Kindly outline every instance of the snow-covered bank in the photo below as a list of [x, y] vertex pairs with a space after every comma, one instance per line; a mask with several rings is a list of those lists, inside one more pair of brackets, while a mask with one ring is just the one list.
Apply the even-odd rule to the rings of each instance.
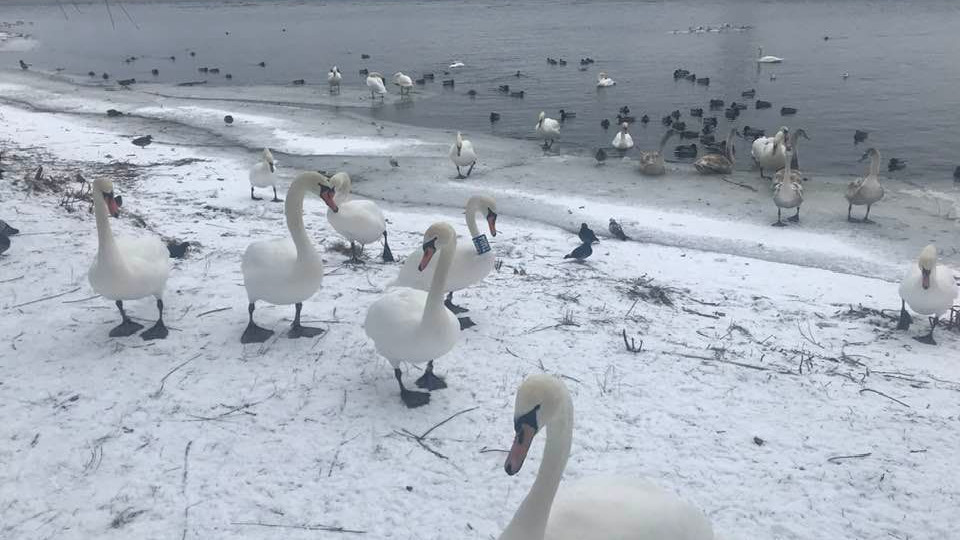
[[[541, 370], [562, 375], [574, 394], [577, 420], [568, 479], [602, 473], [649, 476], [704, 508], [724, 538], [951, 538], [958, 527], [960, 414], [960, 336], [942, 330], [938, 347], [922, 346], [909, 337], [926, 330], [922, 321], [905, 335], [888, 318], [862, 309], [899, 307], [894, 280], [918, 252], [921, 236], [956, 246], [956, 223], [923, 214], [917, 200], [895, 190], [873, 230], [815, 224], [835, 213], [812, 205], [802, 229], [770, 230], [763, 193], [692, 176], [680, 167], [664, 179], [643, 180], [622, 162], [599, 168], [578, 157], [543, 155], [533, 144], [473, 136], [483, 163], [468, 182], [453, 181], [446, 134], [360, 121], [350, 115], [272, 105], [220, 105], [98, 90], [104, 102], [65, 115], [0, 106], [6, 173], [0, 184], [0, 216], [24, 230], [0, 264], [0, 416], [0, 536], [15, 538], [214, 538], [341, 538], [345, 535], [249, 524], [331, 525], [367, 531], [366, 537], [404, 539], [496, 538], [529, 487], [542, 446], [535, 446], [528, 469], [512, 479], [503, 474], [501, 452], [512, 438], [512, 397], [523, 375]], [[284, 234], [281, 205], [250, 202], [245, 175], [256, 147], [269, 144], [286, 153], [280, 169], [289, 179], [295, 167], [355, 171], [358, 192], [383, 200], [396, 253], [411, 253], [429, 224], [443, 218], [463, 230], [462, 204], [468, 194], [485, 191], [498, 196], [501, 234], [491, 242], [504, 265], [482, 287], [457, 295], [478, 323], [437, 366], [451, 384], [426, 407], [410, 411], [400, 406], [394, 379], [361, 329], [364, 313], [399, 265], [346, 266], [318, 199], [306, 201], [306, 226], [324, 253], [327, 278], [303, 314], [329, 332], [312, 341], [276, 338], [259, 347], [239, 345], [246, 316], [238, 259], [249, 241]], [[116, 308], [90, 292], [85, 273], [97, 246], [93, 220], [87, 212], [66, 213], [51, 196], [29, 195], [13, 184], [42, 162], [50, 175], [80, 170], [89, 178], [115, 160], [142, 166], [132, 179], [116, 180], [127, 211], [143, 217], [151, 231], [201, 244], [173, 269], [167, 295], [169, 340], [108, 339]], [[369, 137], [401, 143], [368, 156], [304, 154], [269, 137], [274, 115], [298, 138]], [[560, 262], [574, 244], [570, 229], [587, 219], [600, 232], [614, 215], [642, 242], [602, 241], [587, 265]], [[57, 98], [85, 108], [90, 90], [41, 81], [29, 92], [0, 87], [0, 100], [34, 101], [54, 111]], [[266, 119], [255, 126], [224, 127], [215, 114], [176, 114], [183, 107], [200, 107]], [[262, 306], [260, 323], [281, 331], [292, 316], [288, 308]], [[107, 119], [100, 109], [120, 104], [129, 112], [174, 110], [171, 116]], [[421, 433], [456, 412], [474, 408], [431, 433], [425, 441], [442, 459], [399, 433]], [[643, 340], [643, 353], [625, 352], [622, 331]], [[139, 150], [128, 139], [148, 131], [160, 142]], [[154, 308], [147, 301], [130, 303], [133, 315], [149, 320]], [[809, 191], [841, 189], [816, 177]], [[144, 234], [123, 218], [116, 228]], [[400, 167], [391, 169], [386, 156], [399, 156]]]

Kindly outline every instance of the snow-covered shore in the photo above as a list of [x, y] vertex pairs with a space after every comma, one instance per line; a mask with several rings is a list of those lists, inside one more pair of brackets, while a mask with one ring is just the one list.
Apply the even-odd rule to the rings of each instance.
[[[925, 243], [935, 241], [956, 268], [958, 226], [917, 187], [890, 182], [888, 199], [874, 209], [879, 228], [848, 227], [840, 193], [845, 180], [813, 177], [801, 227], [772, 230], [773, 208], [763, 184], [746, 171], [730, 178], [755, 190], [693, 175], [681, 165], [659, 180], [642, 179], [626, 161], [598, 167], [582, 156], [544, 156], [534, 143], [471, 135], [482, 161], [469, 181], [456, 181], [446, 154], [451, 134], [368, 121], [349, 109], [370, 105], [345, 88], [340, 104], [316, 88], [262, 89], [225, 97], [217, 88], [144, 87], [133, 91], [108, 91], [51, 77], [5, 72], [0, 80], [0, 136], [6, 173], [0, 183], [0, 216], [24, 230], [0, 262], [0, 416], [0, 537], [26, 538], [248, 538], [341, 538], [344, 534], [256, 525], [328, 525], [366, 531], [366, 537], [404, 539], [496, 538], [535, 478], [534, 466], [511, 478], [502, 473], [503, 453], [511, 438], [513, 394], [525, 374], [544, 371], [561, 375], [573, 393], [578, 417], [567, 478], [610, 473], [651, 477], [705, 509], [723, 538], [951, 538], [959, 525], [960, 336], [941, 330], [937, 348], [910, 339], [927, 328], [922, 321], [905, 335], [876, 310], [899, 308], [895, 281]], [[328, 276], [303, 314], [329, 331], [313, 341], [276, 338], [259, 347], [238, 343], [247, 316], [238, 259], [250, 240], [284, 235], [281, 205], [249, 201], [246, 171], [261, 146], [274, 148], [287, 182], [297, 169], [347, 170], [355, 179], [355, 191], [378, 201], [387, 213], [395, 253], [411, 253], [429, 224], [443, 218], [463, 231], [462, 204], [474, 192], [495, 194], [501, 215], [493, 246], [504, 265], [481, 287], [458, 295], [478, 323], [436, 367], [451, 384], [420, 410], [402, 408], [388, 364], [378, 357], [361, 326], [366, 309], [400, 267], [373, 262], [346, 266], [318, 199], [306, 201], [306, 227], [323, 252]], [[129, 175], [115, 179], [126, 211], [142, 217], [151, 232], [200, 244], [173, 269], [166, 297], [171, 337], [161, 342], [107, 338], [116, 314], [109, 302], [92, 296], [85, 274], [96, 248], [95, 223], [83, 204], [67, 213], [53, 196], [24, 192], [22, 179], [41, 163], [49, 176], [82, 172], [87, 179], [117, 171], [120, 161]], [[587, 265], [560, 262], [582, 220], [603, 232], [608, 217], [618, 218], [637, 242], [604, 239]], [[262, 306], [260, 323], [281, 331], [292, 315], [288, 308]], [[424, 440], [441, 458], [401, 433], [418, 433], [467, 408]], [[155, 315], [149, 301], [129, 303], [133, 315], [149, 320]], [[643, 340], [643, 353], [626, 352], [621, 333]], [[139, 150], [128, 141], [147, 132], [158, 142]], [[117, 229], [145, 235], [130, 219], [120, 219]], [[221, 122], [227, 112], [238, 118], [231, 128]], [[107, 119], [107, 107], [129, 115]]]

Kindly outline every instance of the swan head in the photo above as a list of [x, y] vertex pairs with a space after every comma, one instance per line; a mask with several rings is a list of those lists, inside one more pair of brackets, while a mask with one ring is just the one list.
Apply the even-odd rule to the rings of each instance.
[[268, 148], [265, 148], [262, 153], [262, 158], [264, 162], [268, 164], [271, 173], [275, 173], [275, 161], [273, 156], [271, 152]]
[[305, 184], [308, 190], [322, 199], [332, 211], [336, 213], [339, 209], [335, 199], [335, 187], [330, 178], [318, 172], [304, 172], [297, 176], [294, 182]]
[[874, 148], [870, 148], [863, 154], [859, 161], [862, 162], [868, 159], [875, 159], [879, 161], [880, 155], [879, 151]]
[[403, 73], [398, 71], [393, 76], [395, 80], [399, 80], [400, 78], [404, 76], [404, 74]]
[[621, 125], [621, 130], [623, 133], [627, 133], [629, 128], [629, 126], [627, 122], [623, 122]]
[[566, 409], [565, 402], [569, 395], [565, 385], [554, 376], [543, 374], [535, 374], [526, 378], [518, 389], [515, 402], [514, 420], [515, 438], [504, 465], [505, 473], [512, 476], [519, 472], [522, 467], [534, 437], [541, 429], [555, 421], [559, 413]]
[[432, 258], [438, 250], [450, 244], [455, 241], [456, 233], [452, 226], [444, 222], [439, 222], [430, 226], [425, 233], [422, 246], [423, 255], [417, 269], [422, 272], [429, 264]]
[[467, 212], [480, 212], [484, 213], [491, 235], [495, 237], [497, 235], [496, 222], [498, 217], [496, 200], [492, 197], [481, 195], [472, 196], [468, 201], [467, 206]]
[[377, 72], [370, 72], [368, 75], [368, 79], [373, 78], [380, 79], [382, 82], [386, 80], [385, 79], [383, 75], [381, 73]]
[[114, 190], [112, 181], [108, 179], [99, 178], [93, 181], [92, 187], [94, 195], [99, 194], [103, 199], [107, 207], [109, 214], [114, 218], [119, 217], [119, 208], [122, 204], [122, 197], [114, 195]]
[[926, 246], [922, 251], [918, 260], [918, 265], [921, 271], [922, 279], [922, 286], [924, 290], [929, 289], [930, 285], [930, 276], [936, 265], [937, 257], [937, 252], [935, 246], [931, 244]]
[[598, 80], [602, 80], [607, 78], [607, 74], [604, 72], [600, 72], [598, 75]]

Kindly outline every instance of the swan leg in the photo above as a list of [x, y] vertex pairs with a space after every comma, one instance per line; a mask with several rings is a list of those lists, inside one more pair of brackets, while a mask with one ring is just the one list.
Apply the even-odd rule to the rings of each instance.
[[772, 177], [771, 177], [764, 175], [762, 166], [759, 169], [761, 178], [764, 179], [772, 180]]
[[432, 360], [428, 362], [426, 370], [422, 376], [416, 380], [416, 386], [430, 390], [439, 390], [447, 387], [445, 380], [434, 373], [433, 368], [433, 362]]
[[781, 210], [778, 206], [778, 219], [774, 224], [773, 222], [772, 226], [777, 227], [784, 227], [787, 225], [782, 221], [781, 216]]
[[[473, 162], [468, 169], [467, 174], [466, 172], [466, 176], [468, 179], [474, 167], [476, 162]], [[458, 170], [459, 172], [459, 167]]]
[[907, 311], [905, 307], [905, 302], [906, 301], [902, 300], [901, 310], [899, 319], [897, 327], [897, 330], [908, 330], [912, 322], [912, 318]]
[[301, 317], [302, 303], [295, 303], [295, 318], [287, 335], [288, 338], [294, 339], [302, 337], [314, 337], [323, 333], [324, 329], [313, 327], [302, 326], [300, 320]]
[[262, 198], [255, 196], [254, 192], [254, 188], [255, 187], [251, 186], [250, 191], [250, 195], [252, 200], [262, 200]]
[[460, 166], [458, 165], [456, 166], [457, 172], [457, 179], [465, 179], [466, 177], [461, 173]]
[[476, 326], [476, 325], [469, 316], [467, 317], [461, 317], [457, 319], [460, 325], [460, 330], [462, 331], [470, 328]]
[[253, 314], [255, 307], [254, 303], [250, 301], [248, 308], [249, 322], [241, 338], [241, 344], [256, 343], [261, 343], [266, 341], [273, 333], [273, 331], [260, 327], [253, 322]]
[[416, 408], [428, 404], [430, 400], [430, 394], [426, 392], [412, 391], [407, 389], [402, 382], [402, 374], [400, 368], [395, 368], [394, 373], [397, 381], [400, 387], [401, 397], [404, 404], [409, 408]]
[[273, 188], [274, 196], [271, 202], [283, 202], [283, 200], [278, 198], [275, 185]]
[[110, 330], [109, 335], [111, 337], [126, 337], [132, 335], [142, 329], [142, 325], [133, 321], [126, 315], [122, 301], [116, 301], [116, 305], [120, 312], [122, 319], [121, 324]]
[[163, 311], [164, 307], [162, 299], [158, 298], [156, 304], [158, 311], [158, 318], [155, 324], [149, 329], [141, 334], [142, 339], [146, 340], [161, 339], [165, 339], [168, 335], [168, 330], [163, 321]]
[[857, 223], [861, 222], [860, 220], [852, 217], [851, 215], [852, 207], [852, 203], [848, 205], [848, 212], [847, 221], [853, 223]]
[[444, 301], [444, 304], [452, 313], [457, 314], [463, 313], [469, 311], [469, 310], [460, 306], [453, 304], [452, 299], [452, 291], [447, 293], [447, 295]]
[[800, 208], [798, 207], [795, 215], [791, 217], [788, 218], [788, 221], [799, 223], [800, 222], [800, 218], [799, 214], [800, 212]]
[[869, 215], [870, 211], [872, 205], [867, 205], [867, 208], [865, 216], [862, 221], [862, 223], [869, 224], [874, 224], [875, 222], [869, 219]]
[[395, 262], [395, 259], [389, 246], [387, 238], [387, 232], [386, 229], [383, 233], [384, 242], [384, 246], [381, 258], [383, 262]]
[[933, 337], [934, 330], [938, 323], [938, 317], [934, 316], [935, 317], [930, 317], [930, 331], [927, 335], [920, 336], [913, 338], [918, 342], [930, 345], [937, 345]]
[[362, 261], [359, 256], [359, 251], [356, 245], [356, 241], [350, 240], [350, 246], [351, 258], [346, 262], [354, 264], [362, 264]]

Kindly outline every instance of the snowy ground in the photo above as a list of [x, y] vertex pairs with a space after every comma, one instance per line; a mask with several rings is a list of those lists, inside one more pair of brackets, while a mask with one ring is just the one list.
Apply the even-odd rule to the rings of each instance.
[[[899, 185], [876, 211], [880, 226], [866, 231], [839, 224], [846, 207], [834, 200], [844, 179], [815, 184], [805, 226], [774, 231], [767, 193], [695, 177], [681, 166], [657, 181], [642, 180], [622, 161], [598, 168], [585, 158], [543, 155], [534, 144], [472, 136], [483, 159], [473, 179], [455, 182], [446, 155], [450, 134], [379, 124], [325, 108], [328, 98], [312, 96], [312, 108], [253, 99], [218, 101], [212, 96], [157, 97], [174, 89], [116, 92], [6, 72], [0, 86], [0, 136], [6, 173], [0, 184], [0, 216], [22, 229], [0, 266], [0, 536], [4, 538], [179, 538], [310, 539], [354, 536], [303, 528], [325, 525], [367, 532], [363, 537], [401, 539], [497, 538], [535, 477], [535, 466], [510, 479], [503, 472], [503, 449], [511, 442], [513, 393], [525, 374], [544, 371], [562, 376], [574, 395], [577, 420], [567, 478], [610, 473], [651, 477], [705, 509], [724, 539], [952, 538], [960, 524], [960, 334], [941, 330], [937, 348], [912, 341], [925, 324], [897, 333], [889, 316], [899, 305], [895, 280], [925, 243], [935, 239], [952, 265], [958, 262], [957, 222], [928, 203], [928, 190]], [[289, 181], [297, 167], [351, 171], [357, 192], [379, 200], [387, 215], [395, 254], [411, 253], [428, 224], [443, 218], [464, 231], [461, 205], [472, 192], [492, 193], [502, 213], [493, 246], [504, 265], [483, 286], [458, 296], [478, 323], [436, 367], [451, 385], [420, 410], [402, 408], [389, 365], [378, 357], [360, 325], [368, 307], [398, 270], [397, 264], [346, 265], [319, 199], [306, 201], [306, 227], [325, 254], [325, 286], [305, 307], [306, 319], [329, 330], [314, 341], [275, 338], [258, 347], [239, 344], [246, 317], [239, 258], [249, 241], [285, 234], [281, 205], [249, 201], [246, 170], [263, 144], [276, 148]], [[48, 176], [111, 175], [124, 197], [124, 215], [114, 230], [189, 240], [201, 244], [173, 268], [166, 299], [171, 336], [159, 343], [106, 337], [117, 316], [110, 302], [93, 296], [85, 275], [96, 249], [95, 224], [84, 203], [68, 213], [51, 193], [27, 193], [23, 180], [42, 162]], [[581, 220], [601, 231], [612, 215], [641, 241], [618, 242], [605, 237], [587, 264], [562, 262]], [[290, 322], [292, 308], [261, 306], [259, 322], [280, 331]], [[402, 433], [420, 433], [465, 409], [419, 444]], [[132, 314], [153, 321], [151, 302], [130, 302]], [[149, 131], [160, 142], [140, 150], [128, 140]], [[624, 350], [623, 330], [644, 344], [639, 354]], [[102, 112], [112, 106], [136, 114], [109, 121]], [[222, 127], [224, 110], [239, 117], [235, 128]], [[731, 179], [764, 187], [746, 171]], [[386, 156], [398, 156], [400, 168], [390, 168]]]

